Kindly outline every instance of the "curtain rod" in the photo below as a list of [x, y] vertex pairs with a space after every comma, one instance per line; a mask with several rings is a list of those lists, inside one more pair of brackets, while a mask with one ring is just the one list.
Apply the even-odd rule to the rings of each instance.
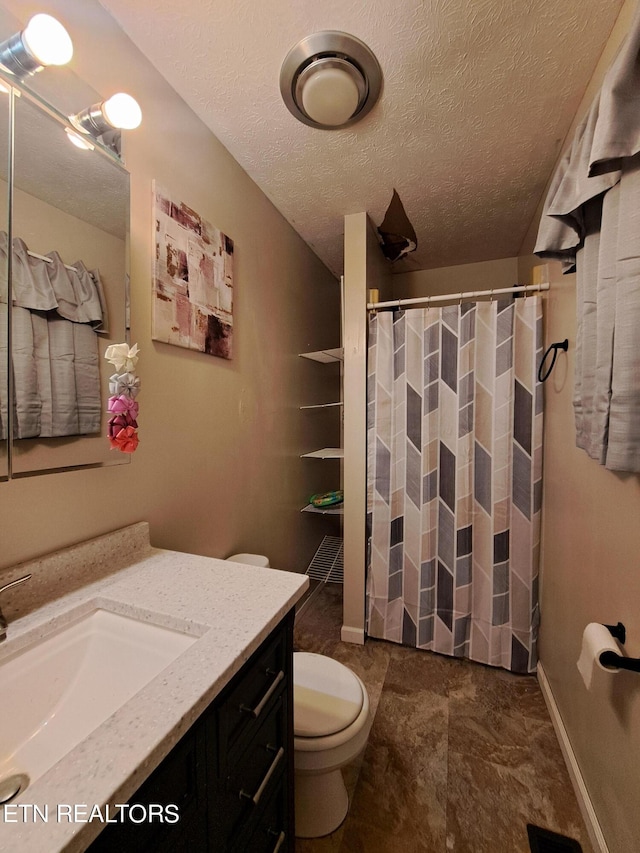
[[[46, 262], [48, 264], [53, 264], [53, 259], [49, 257], [43, 255], [32, 251], [27, 249], [27, 254], [32, 257], [39, 260]], [[78, 272], [77, 268], [63, 263], [63, 265], [66, 269], [71, 271]]]
[[491, 289], [491, 290], [472, 291], [440, 295], [375, 302], [367, 303], [367, 310], [376, 310], [384, 308], [397, 308], [405, 306], [425, 303], [429, 305], [436, 302], [453, 301], [489, 296], [490, 297], [506, 294], [546, 291], [550, 286], [548, 282], [534, 285], [515, 285], [511, 287]]

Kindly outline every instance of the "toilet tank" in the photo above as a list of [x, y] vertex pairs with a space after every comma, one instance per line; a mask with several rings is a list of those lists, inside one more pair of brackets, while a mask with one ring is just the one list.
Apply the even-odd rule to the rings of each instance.
[[265, 556], [256, 554], [246, 553], [233, 554], [227, 558], [227, 561], [231, 561], [249, 565], [264, 567], [270, 567], [269, 559]]

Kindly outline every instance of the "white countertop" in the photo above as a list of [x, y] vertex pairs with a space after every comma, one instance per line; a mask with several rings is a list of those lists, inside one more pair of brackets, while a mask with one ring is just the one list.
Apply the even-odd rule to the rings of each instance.
[[[148, 527], [143, 522], [9, 571], [8, 580], [33, 570], [33, 580], [14, 590], [22, 590], [24, 611], [44, 587], [52, 588], [52, 576], [57, 574], [58, 586], [73, 573], [68, 566], [75, 561], [80, 568], [74, 589], [12, 620], [10, 610], [4, 609], [9, 621], [8, 640], [0, 646], [0, 665], [3, 658], [48, 632], [53, 624], [100, 607], [197, 636], [196, 642], [11, 803], [35, 805], [50, 816], [47, 824], [36, 817], [32, 808], [21, 810], [27, 819], [14, 823], [0, 822], [0, 851], [28, 853], [82, 852], [105, 825], [99, 822], [77, 823], [55, 820], [59, 803], [93, 806], [126, 802], [306, 590], [309, 581], [305, 575], [232, 563], [221, 560], [152, 548], [148, 543]], [[92, 581], [92, 568], [98, 565], [102, 573], [115, 567], [116, 572]], [[129, 548], [122, 548], [123, 541], [135, 543]]]

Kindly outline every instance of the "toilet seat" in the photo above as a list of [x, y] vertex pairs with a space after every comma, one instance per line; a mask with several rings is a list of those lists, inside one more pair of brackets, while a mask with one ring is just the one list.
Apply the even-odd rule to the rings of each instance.
[[323, 738], [340, 733], [351, 726], [361, 714], [364, 702], [362, 683], [353, 672], [341, 663], [323, 655], [296, 651], [294, 655], [294, 734], [296, 738]]

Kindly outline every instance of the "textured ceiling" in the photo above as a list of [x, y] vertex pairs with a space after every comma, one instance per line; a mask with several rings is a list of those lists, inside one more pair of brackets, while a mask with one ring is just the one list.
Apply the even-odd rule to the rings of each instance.
[[[429, 268], [517, 255], [569, 125], [624, 0], [322, 0], [187, 0], [100, 0], [137, 45], [234, 156], [310, 246], [336, 274], [342, 271], [343, 215], [366, 210], [378, 225], [396, 187], [418, 235], [418, 251], [394, 267], [397, 271]], [[296, 122], [281, 101], [278, 82], [281, 63], [291, 46], [304, 36], [325, 29], [344, 30], [364, 40], [377, 56], [385, 77], [380, 102], [361, 122], [346, 130], [320, 131]]]

